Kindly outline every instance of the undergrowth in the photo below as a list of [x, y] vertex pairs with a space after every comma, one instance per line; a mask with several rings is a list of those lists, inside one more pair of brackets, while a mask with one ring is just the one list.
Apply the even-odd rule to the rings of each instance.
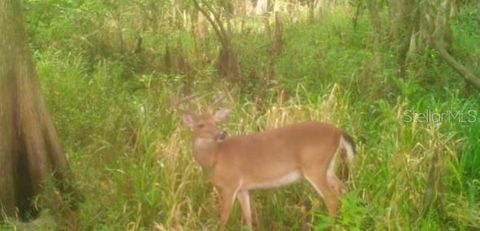
[[[354, 137], [358, 144], [358, 157], [347, 183], [349, 191], [342, 199], [341, 216], [337, 219], [328, 218], [321, 198], [304, 182], [276, 190], [261, 190], [252, 192], [255, 230], [299, 230], [307, 223], [311, 223], [315, 230], [466, 230], [480, 228], [480, 158], [477, 154], [480, 147], [480, 107], [478, 94], [463, 94], [461, 78], [427, 48], [423, 57], [412, 63], [406, 79], [397, 79], [395, 57], [391, 55], [393, 47], [383, 46], [380, 60], [376, 58], [370, 44], [371, 29], [369, 20], [361, 19], [354, 32], [348, 10], [324, 15], [321, 21], [311, 24], [301, 22], [285, 27], [283, 51], [274, 60], [274, 79], [266, 79], [272, 40], [267, 36], [254, 33], [238, 36], [234, 43], [243, 74], [249, 78], [241, 90], [223, 104], [232, 108], [233, 114], [223, 126], [230, 134], [244, 134], [305, 120], [327, 121], [338, 125]], [[206, 57], [197, 57], [194, 43], [188, 33], [174, 33], [183, 42], [181, 49], [195, 73], [193, 83], [186, 72], [164, 72], [161, 66], [154, 66], [158, 59], [144, 59], [147, 68], [137, 72], [137, 64], [143, 62], [120, 52], [108, 35], [109, 27], [95, 35], [105, 46], [95, 52], [75, 34], [95, 22], [108, 21], [110, 16], [101, 17], [107, 6], [79, 5], [73, 2], [59, 8], [64, 19], [38, 13], [54, 6], [31, 1], [27, 8], [28, 21], [44, 95], [76, 177], [76, 182], [86, 199], [75, 215], [66, 216], [63, 208], [56, 207], [48, 189], [40, 201], [45, 207], [40, 223], [28, 224], [13, 223], [5, 225], [6, 229], [36, 228], [48, 230], [52, 228], [89, 230], [214, 230], [218, 224], [217, 194], [191, 155], [189, 131], [181, 123], [168, 98], [189, 86], [191, 91], [206, 95], [204, 100], [189, 103], [195, 108], [205, 108], [225, 87], [225, 82], [218, 77], [212, 60], [213, 51]], [[468, 14], [479, 14], [478, 10], [468, 9], [458, 17], [466, 19], [454, 23], [459, 53], [470, 51], [473, 57], [478, 56], [479, 35], [472, 30], [474, 22], [464, 25]], [[168, 40], [148, 30], [143, 32], [147, 46], [152, 46], [154, 56], [163, 56]], [[229, 230], [240, 230], [242, 226], [240, 208], [236, 205], [229, 224]], [[285, 103], [277, 100], [277, 88], [287, 88], [290, 97]], [[464, 29], [477, 36], [460, 36]], [[71, 15], [90, 16], [97, 20], [77, 18]], [[262, 94], [263, 106], [258, 106], [258, 96]], [[127, 33], [125, 40], [135, 37]]]

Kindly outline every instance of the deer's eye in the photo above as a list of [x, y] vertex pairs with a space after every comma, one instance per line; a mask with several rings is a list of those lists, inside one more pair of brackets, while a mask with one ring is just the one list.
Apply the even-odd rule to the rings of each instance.
[[198, 124], [197, 127], [200, 129], [204, 127], [206, 125], [202, 124]]

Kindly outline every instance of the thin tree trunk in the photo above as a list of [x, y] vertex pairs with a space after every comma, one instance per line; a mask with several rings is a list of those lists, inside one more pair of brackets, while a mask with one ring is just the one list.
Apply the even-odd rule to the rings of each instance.
[[[239, 75], [239, 64], [236, 58], [235, 53], [233, 49], [232, 42], [232, 33], [229, 27], [225, 28], [221, 19], [220, 12], [215, 10], [211, 5], [204, 3], [202, 7], [197, 0], [193, 0], [194, 6], [202, 13], [213, 28], [221, 44], [221, 47], [217, 61], [217, 68], [222, 76], [230, 80], [238, 79]], [[229, 14], [227, 14], [227, 24], [229, 24]]]
[[314, 22], [315, 16], [315, 0], [308, 0], [309, 16], [309, 22], [312, 23]]
[[40, 90], [40, 84], [37, 77], [32, 58], [32, 53], [28, 45], [21, 11], [20, 0], [5, 0], [0, 3], [0, 30], [2, 34], [0, 41], [0, 93], [0, 150], [0, 211], [7, 216], [16, 216], [17, 208], [21, 218], [25, 220], [37, 217], [39, 210], [34, 204], [34, 199], [39, 194], [50, 175], [54, 175], [54, 180], [61, 192], [66, 192], [75, 197], [79, 196], [73, 188], [67, 178], [70, 178], [66, 157], [62, 149], [52, 122], [45, 107]]
[[245, 16], [249, 16], [254, 10], [253, 4], [252, 4], [251, 0], [245, 0], [244, 3], [245, 10], [244, 15]]
[[263, 15], [267, 12], [268, 4], [268, 0], [257, 0], [257, 2], [256, 6], [255, 11], [257, 15]]
[[355, 7], [355, 11], [354, 16], [352, 20], [353, 22], [353, 30], [356, 31], [358, 22], [359, 17], [360, 18], [363, 8], [363, 6], [362, 1], [358, 0], [359, 1], [354, 1]]

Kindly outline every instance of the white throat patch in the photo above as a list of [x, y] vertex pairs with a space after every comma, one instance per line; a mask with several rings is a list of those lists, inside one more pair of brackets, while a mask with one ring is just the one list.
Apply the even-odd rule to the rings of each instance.
[[211, 145], [213, 144], [211, 143], [217, 142], [213, 139], [209, 139], [201, 138], [197, 138], [199, 139], [195, 139], [194, 144], [194, 148], [197, 149], [203, 149]]

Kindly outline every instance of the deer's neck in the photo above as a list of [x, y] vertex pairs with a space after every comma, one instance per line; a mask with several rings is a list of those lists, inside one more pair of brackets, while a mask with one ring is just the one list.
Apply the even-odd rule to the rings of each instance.
[[203, 169], [209, 168], [213, 166], [215, 164], [217, 157], [218, 146], [219, 146], [218, 142], [212, 139], [194, 138], [193, 141], [193, 152], [195, 160], [198, 162]]

